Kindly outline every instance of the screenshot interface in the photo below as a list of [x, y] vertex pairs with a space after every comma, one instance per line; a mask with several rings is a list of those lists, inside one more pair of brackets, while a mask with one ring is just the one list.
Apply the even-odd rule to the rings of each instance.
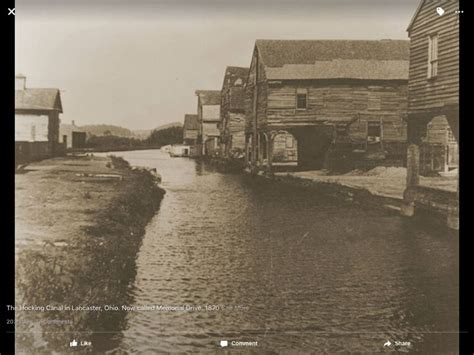
[[390, 353], [455, 354], [461, 352], [459, 186], [460, 26], [467, 15], [457, 0], [339, 0], [253, 1], [179, 0], [95, 1], [19, 0], [2, 11], [14, 30], [14, 71], [10, 75], [12, 142], [14, 152], [12, 257], [12, 299], [3, 305], [5, 335], [12, 343], [6, 354], [58, 354], [81, 353], [116, 354], [193, 353]]

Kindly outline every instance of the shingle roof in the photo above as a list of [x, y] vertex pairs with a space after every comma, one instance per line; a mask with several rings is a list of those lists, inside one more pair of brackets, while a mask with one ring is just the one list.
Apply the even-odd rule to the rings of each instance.
[[245, 107], [245, 92], [243, 86], [238, 86], [236, 87], [232, 87], [230, 90], [230, 109], [233, 110], [243, 110]]
[[62, 106], [61, 102], [59, 89], [51, 89], [30, 88], [22, 90], [15, 90], [15, 109], [30, 110], [59, 110], [62, 114]]
[[[317, 62], [345, 60], [359, 60], [380, 61], [408, 61], [409, 57], [409, 41], [405, 40], [257, 40], [256, 44], [262, 61], [265, 66], [273, 68], [291, 65], [313, 65]], [[362, 64], [353, 61], [354, 69], [359, 69]]]
[[184, 130], [198, 130], [199, 128], [198, 115], [196, 114], [185, 114], [184, 125]]
[[197, 90], [195, 94], [199, 96], [202, 105], [220, 105], [221, 99], [221, 91], [215, 90]]
[[236, 85], [236, 81], [241, 78], [242, 84], [246, 82], [247, 76], [248, 76], [249, 68], [230, 66], [229, 65], [226, 69], [223, 84], [223, 88], [227, 85], [232, 86]]
[[266, 68], [266, 77], [270, 80], [290, 80], [313, 79], [354, 79], [377, 80], [408, 80], [409, 62], [404, 60], [362, 60], [358, 59], [354, 60], [339, 59], [330, 61], [317, 61], [313, 64], [291, 64], [276, 68], [270, 67]]

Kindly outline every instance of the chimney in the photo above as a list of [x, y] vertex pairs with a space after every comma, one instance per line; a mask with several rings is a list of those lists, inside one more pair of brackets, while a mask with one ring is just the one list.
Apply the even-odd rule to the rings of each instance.
[[15, 76], [15, 90], [25, 90], [26, 86], [26, 78], [24, 75], [20, 74]]
[[75, 126], [75, 121], [73, 119], [71, 122], [72, 126]]

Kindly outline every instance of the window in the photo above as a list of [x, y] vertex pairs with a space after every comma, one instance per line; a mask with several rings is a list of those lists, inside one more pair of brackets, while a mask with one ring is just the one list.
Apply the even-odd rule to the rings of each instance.
[[380, 122], [368, 122], [367, 138], [367, 142], [370, 143], [377, 143], [381, 141], [381, 126]]
[[307, 109], [307, 90], [305, 89], [297, 89], [296, 100], [296, 109], [300, 110], [304, 110]]
[[286, 138], [286, 148], [293, 148], [294, 143], [293, 141], [293, 137], [289, 135], [287, 135]]
[[428, 37], [428, 72], [427, 74], [428, 78], [433, 78], [437, 76], [438, 72], [438, 36], [439, 35], [435, 34]]

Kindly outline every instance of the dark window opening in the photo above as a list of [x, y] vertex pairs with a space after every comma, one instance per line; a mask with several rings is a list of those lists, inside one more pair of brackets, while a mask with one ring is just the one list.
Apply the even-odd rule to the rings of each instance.
[[297, 109], [306, 109], [307, 107], [307, 94], [305, 93], [298, 93], [297, 96]]
[[368, 124], [367, 139], [368, 143], [375, 143], [380, 142], [381, 136], [381, 126], [379, 122], [369, 122]]

